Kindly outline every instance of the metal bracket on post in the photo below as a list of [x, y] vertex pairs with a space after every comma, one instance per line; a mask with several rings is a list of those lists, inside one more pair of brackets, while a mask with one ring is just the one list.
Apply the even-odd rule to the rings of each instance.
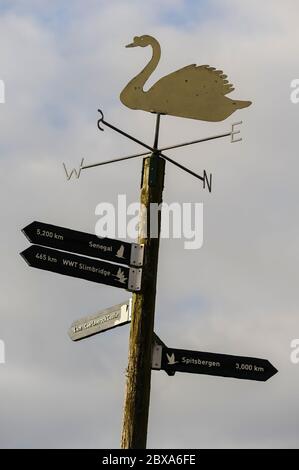
[[153, 144], [154, 151], [151, 155], [150, 159], [149, 176], [149, 187], [153, 187], [157, 185], [158, 177], [158, 164], [159, 152], [157, 151], [158, 145], [159, 136], [160, 124], [160, 118], [161, 116], [159, 112], [156, 116], [156, 126], [155, 131], [154, 146]]
[[144, 173], [145, 163], [145, 159], [149, 157], [145, 157], [144, 159], [143, 157], [143, 161], [141, 175], [140, 189], [142, 189], [144, 180]]
[[140, 267], [143, 265], [144, 253], [144, 244], [139, 244], [133, 243], [131, 249], [130, 265], [132, 266], [136, 266]]
[[160, 158], [156, 155], [152, 155], [150, 158], [149, 177], [149, 186], [152, 187], [156, 186], [157, 182], [158, 170], [158, 158]]
[[141, 289], [141, 288], [142, 268], [130, 268], [129, 272], [128, 289], [129, 291], [133, 291], [133, 292], [142, 290]]
[[159, 370], [161, 370], [162, 354], [162, 346], [155, 344], [152, 349], [152, 369]]
[[131, 321], [132, 319], [132, 298], [130, 298], [127, 305], [128, 317], [127, 316], [128, 321]]
[[120, 314], [119, 323], [130, 322], [131, 320], [131, 299], [128, 300], [128, 301], [121, 305], [120, 310]]
[[[163, 350], [163, 348], [167, 349], [167, 347], [165, 343], [161, 340], [155, 332], [153, 332], [153, 350], [155, 346], [160, 346]], [[165, 371], [168, 376], [173, 376], [175, 375], [175, 371], [173, 370], [165, 370]]]

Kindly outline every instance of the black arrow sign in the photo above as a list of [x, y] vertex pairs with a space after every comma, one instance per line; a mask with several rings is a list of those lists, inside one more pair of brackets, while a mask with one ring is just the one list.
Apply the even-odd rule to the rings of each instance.
[[77, 253], [126, 265], [141, 266], [143, 262], [143, 246], [129, 243], [107, 238], [100, 238], [95, 235], [69, 229], [40, 222], [34, 221], [23, 229], [22, 231], [31, 243]]
[[109, 263], [104, 262], [89, 258], [68, 253], [51, 249], [36, 245], [32, 245], [20, 254], [30, 266], [37, 268], [87, 280], [99, 283], [135, 291], [140, 290], [140, 284], [141, 268], [129, 268]]
[[160, 368], [166, 371], [184, 372], [236, 378], [260, 381], [265, 381], [277, 373], [277, 370], [268, 360], [250, 357], [221, 354], [177, 349], [162, 348], [161, 364]]

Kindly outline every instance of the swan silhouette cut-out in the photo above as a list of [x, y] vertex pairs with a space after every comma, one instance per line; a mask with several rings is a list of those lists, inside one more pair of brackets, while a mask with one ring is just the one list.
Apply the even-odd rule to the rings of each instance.
[[134, 37], [133, 42], [125, 47], [144, 47], [151, 46], [153, 51], [152, 58], [143, 70], [127, 84], [120, 94], [120, 99], [123, 104], [131, 109], [142, 110], [153, 113], [166, 114], [174, 116], [214, 122], [223, 120], [230, 116], [235, 111], [249, 106], [252, 101], [233, 100], [225, 96], [234, 90], [233, 85], [226, 80], [227, 76], [222, 71], [208, 65], [189, 65], [165, 76], [159, 80], [147, 91], [143, 89], [145, 84], [158, 65], [161, 55], [160, 43], [153, 37], [148, 35]]

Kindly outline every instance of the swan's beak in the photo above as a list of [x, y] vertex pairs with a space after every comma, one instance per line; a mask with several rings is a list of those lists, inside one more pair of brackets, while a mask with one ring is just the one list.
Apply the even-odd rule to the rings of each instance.
[[136, 44], [135, 43], [131, 43], [125, 46], [127, 48], [136, 47]]

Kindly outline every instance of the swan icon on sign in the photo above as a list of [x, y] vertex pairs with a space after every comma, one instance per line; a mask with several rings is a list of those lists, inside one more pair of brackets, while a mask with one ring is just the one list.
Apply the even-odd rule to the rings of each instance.
[[124, 272], [120, 267], [117, 272], [116, 276], [115, 276], [120, 283], [125, 284], [126, 280], [127, 282], [127, 277], [126, 277]]
[[173, 365], [177, 363], [179, 362], [177, 361], [175, 361], [175, 356], [173, 352], [171, 355], [170, 355], [166, 353], [167, 358], [168, 362], [168, 365]]
[[161, 55], [160, 43], [150, 35], [144, 35], [139, 37], [134, 37], [133, 42], [125, 47], [144, 47], [151, 46], [153, 54], [151, 59], [144, 69], [127, 84], [120, 94], [120, 99], [123, 104], [131, 109], [142, 110], [149, 112], [207, 121], [221, 121], [227, 118], [235, 111], [249, 106], [252, 101], [233, 100], [225, 96], [234, 90], [233, 85], [227, 80], [227, 76], [222, 71], [208, 65], [201, 65], [191, 64], [161, 78], [147, 92], [143, 89], [145, 84], [158, 65]]
[[121, 245], [116, 254], [116, 257], [120, 258], [124, 258], [124, 247], [125, 246]]

